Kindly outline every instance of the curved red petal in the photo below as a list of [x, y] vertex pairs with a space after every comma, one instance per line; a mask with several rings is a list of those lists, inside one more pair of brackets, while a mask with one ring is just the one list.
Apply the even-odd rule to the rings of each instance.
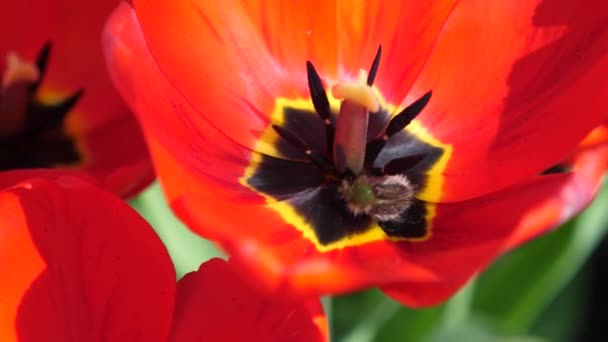
[[98, 127], [83, 136], [81, 149], [85, 151], [85, 162], [80, 170], [83, 174], [93, 176], [102, 187], [124, 198], [128, 198], [137, 194], [153, 182], [156, 176], [144, 137], [139, 124], [134, 116], [125, 109], [123, 117]]
[[543, 205], [542, 210], [537, 210], [535, 215], [531, 214], [527, 221], [523, 222], [518, 226], [518, 230], [512, 235], [508, 243], [508, 248], [514, 247], [541, 234], [573, 217], [591, 203], [598, 191], [603, 178], [608, 170], [608, 126], [600, 126], [590, 133], [577, 150], [569, 159], [566, 165], [571, 165], [575, 176], [570, 181], [567, 187], [563, 188], [555, 197], [549, 200]]
[[[44, 261], [40, 257], [34, 245], [28, 232], [26, 218], [20, 206], [18, 196], [2, 191], [0, 195], [0, 220], [2, 224], [0, 244], [0, 274], [3, 280], [0, 284], [0, 339], [4, 341], [17, 341], [17, 335], [15, 328], [17, 313], [20, 301], [34, 279], [44, 271], [45, 267]], [[18, 262], [14, 262], [15, 256], [18, 256]]]
[[[114, 12], [104, 31], [104, 41], [106, 48], [106, 54], [112, 77], [119, 90], [129, 102], [130, 107], [138, 114], [143, 125], [158, 173], [170, 200], [182, 193], [205, 188], [198, 185], [197, 176], [213, 178], [219, 192], [251, 193], [238, 182], [248, 164], [251, 157], [251, 151], [240, 146], [214, 128], [205, 117], [201, 117], [175, 88], [168, 81], [160, 71], [148, 51], [133, 10], [128, 4], [124, 3]], [[179, 170], [182, 165], [191, 170], [185, 171]]]
[[64, 176], [69, 176], [78, 177], [92, 184], [94, 184], [97, 179], [90, 177], [77, 171], [53, 169], [27, 169], [25, 170], [17, 170], [0, 172], [0, 190], [11, 187], [18, 183], [35, 178], [41, 178], [51, 180], [55, 180]]
[[[285, 297], [278, 294], [271, 296], [258, 292], [240, 273], [238, 268], [231, 262], [227, 262], [221, 259], [211, 259], [201, 265], [198, 271], [187, 274], [178, 282], [174, 326], [170, 341], [243, 341], [247, 340], [264, 341], [328, 341], [327, 326], [322, 331], [315, 323], [316, 316], [309, 309], [307, 302], [303, 299]], [[318, 299], [310, 301], [313, 307], [318, 308], [320, 304]]]
[[608, 103], [606, 80], [608, 76], [608, 32], [605, 24], [608, 19], [608, 7], [600, 0], [581, 4], [566, 0], [527, 0], [514, 2], [494, 1], [466, 1], [459, 4], [450, 17], [424, 69], [410, 94], [413, 100], [432, 88], [434, 96], [419, 118], [423, 126], [430, 130], [435, 138], [453, 145], [453, 153], [444, 172], [445, 181], [441, 202], [462, 200], [501, 189], [538, 174], [558, 162], [574, 150], [579, 141], [591, 130], [603, 120]]
[[[472, 264], [464, 263], [455, 255], [439, 255], [432, 261], [437, 271], [442, 276], [436, 284], [391, 285], [383, 288], [387, 294], [407, 305], [423, 306], [439, 302], [449, 297], [475, 273], [484, 267], [500, 254], [558, 226], [574, 216], [588, 205], [596, 195], [608, 165], [608, 143], [582, 151], [574, 157], [573, 173], [569, 174], [542, 176], [529, 184], [470, 201], [448, 205], [442, 214], [445, 224], [438, 220], [437, 224], [451, 230], [450, 235], [463, 235], [464, 240], [470, 240], [475, 243], [471, 248], [484, 248], [479, 251], [462, 250], [459, 252], [469, 254], [467, 258]], [[467, 227], [474, 227], [476, 231], [467, 236]], [[491, 236], [488, 241], [477, 241], [487, 235]]]
[[359, 69], [368, 69], [379, 44], [383, 45], [385, 57], [378, 76], [378, 85], [386, 96], [394, 102], [401, 102], [422, 67], [440, 29], [456, 1], [450, 0], [423, 3], [416, 1], [370, 1], [364, 2], [340, 1], [336, 2], [318, 1], [299, 2], [286, 4], [279, 1], [231, 1], [219, 3], [204, 1], [180, 1], [134, 1], [133, 5], [150, 51], [163, 73], [193, 107], [198, 116], [207, 117], [222, 132], [242, 145], [253, 148], [257, 139], [268, 123], [277, 97], [295, 98], [308, 97], [308, 91], [305, 62], [309, 60], [315, 63], [326, 82], [330, 84], [342, 79], [356, 77]]
[[144, 140], [135, 119], [116, 92], [108, 76], [101, 48], [100, 36], [103, 24], [118, 1], [112, 0], [96, 1], [92, 3], [69, 0], [44, 1], [31, 0], [3, 2], [0, 8], [0, 28], [4, 33], [0, 39], [0, 73], [4, 71], [6, 52], [14, 51], [27, 60], [32, 61], [46, 42], [50, 42], [52, 46], [48, 64], [39, 94], [43, 101], [55, 101], [66, 98], [80, 89], [84, 89], [84, 94], [67, 117], [66, 130], [77, 139], [79, 151], [85, 156], [83, 162], [74, 168], [99, 178], [99, 184], [124, 197], [131, 196], [152, 182], [154, 174]]
[[4, 336], [18, 336], [23, 340], [69, 339], [86, 341], [99, 339], [126, 340], [166, 341], [169, 332], [174, 301], [175, 273], [168, 254], [162, 243], [148, 224], [124, 202], [108, 193], [93, 187], [76, 178], [64, 175], [55, 182], [39, 179], [25, 181], [0, 193], [0, 245], [0, 272], [3, 280], [0, 284], [0, 310], [3, 314], [0, 323], [1, 340], [15, 340]]

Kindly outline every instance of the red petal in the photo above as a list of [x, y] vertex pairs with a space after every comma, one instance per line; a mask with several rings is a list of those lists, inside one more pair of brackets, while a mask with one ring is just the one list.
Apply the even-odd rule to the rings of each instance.
[[[446, 299], [468, 280], [474, 273], [484, 267], [501, 253], [562, 224], [588, 205], [596, 195], [608, 164], [608, 143], [577, 154], [575, 158], [574, 173], [539, 177], [529, 184], [470, 201], [445, 205], [445, 211], [440, 213], [436, 223], [437, 230], [445, 228], [446, 235], [437, 232], [436, 239], [446, 239], [436, 243], [434, 248], [439, 251], [449, 238], [449, 247], [455, 252], [437, 253], [424, 261], [440, 275], [436, 284], [417, 284], [393, 285], [384, 288], [386, 293], [407, 305], [420, 306], [436, 303]], [[452, 240], [471, 241], [471, 246], [464, 245], [460, 246]], [[469, 231], [468, 227], [473, 227], [474, 231]], [[429, 244], [425, 249], [433, 249]], [[459, 258], [459, 253], [465, 257]]]
[[198, 116], [206, 117], [225, 134], [245, 146], [253, 147], [261, 132], [267, 125], [277, 97], [308, 97], [305, 61], [314, 62], [326, 82], [333, 83], [341, 79], [355, 77], [360, 68], [368, 69], [379, 44], [384, 45], [385, 57], [378, 76], [378, 85], [390, 101], [401, 102], [422, 67], [439, 31], [456, 0], [437, 1], [432, 3], [413, 1], [370, 1], [358, 4], [347, 1], [310, 1], [285, 4], [279, 1], [222, 2], [196, 1], [134, 1], [134, 6], [151, 54], [158, 63], [163, 73], [193, 107]]
[[541, 234], [573, 217], [587, 206], [594, 198], [598, 191], [602, 180], [608, 167], [608, 126], [600, 126], [590, 133], [569, 162], [573, 167], [576, 177], [572, 178], [568, 187], [564, 187], [559, 195], [547, 201], [542, 210], [538, 210], [536, 215], [530, 215], [529, 222], [521, 223], [517, 231], [509, 240], [509, 248], [516, 246]]
[[122, 118], [105, 124], [94, 129], [83, 138], [83, 148], [89, 158], [81, 170], [84, 174], [94, 176], [102, 187], [125, 198], [133, 197], [153, 182], [155, 178], [155, 173], [143, 134], [135, 117], [125, 109]]
[[118, 1], [112, 0], [102, 0], [89, 3], [71, 0], [59, 0], [49, 1], [32, 0], [28, 1], [6, 1], [0, 7], [0, 31], [5, 32], [0, 39], [0, 74], [5, 69], [5, 56], [8, 51], [15, 51], [28, 60], [33, 60], [46, 41], [51, 41], [52, 47], [48, 68], [40, 92], [42, 99], [52, 101], [68, 97], [79, 89], [84, 89], [85, 93], [67, 118], [67, 130], [78, 138], [79, 148], [86, 154], [84, 164], [79, 167], [84, 173], [95, 176], [104, 187], [122, 196], [131, 196], [152, 182], [154, 174], [144, 141], [136, 121], [114, 89], [108, 76], [101, 48], [100, 37], [103, 24]]
[[[239, 269], [232, 263], [217, 259], [213, 259], [201, 265], [198, 271], [188, 274], [178, 282], [174, 327], [171, 341], [244, 341], [248, 340], [263, 341], [328, 341], [327, 326], [323, 332], [315, 323], [315, 318], [304, 299], [289, 299], [279, 295], [267, 296], [257, 292], [239, 273]], [[320, 305], [318, 299], [310, 301], [316, 308]]]
[[116, 341], [129, 340], [166, 341], [169, 332], [174, 301], [175, 273], [166, 249], [148, 224], [125, 203], [110, 194], [92, 187], [75, 178], [62, 176], [56, 183], [45, 180], [30, 180], [0, 193], [0, 267], [1, 281], [0, 286], [0, 340], [15, 340], [14, 334], [27, 341], [67, 340], [84, 341], [109, 340]]
[[[108, 22], [104, 34], [107, 60], [116, 85], [134, 111], [140, 115], [155, 162], [156, 167], [170, 200], [184, 192], [189, 192], [195, 189], [206, 189], [204, 185], [199, 186], [197, 177], [211, 178], [218, 188], [215, 194], [230, 192], [252, 194], [238, 182], [249, 164], [251, 152], [235, 143], [212, 126], [206, 118], [200, 116], [184, 98], [164, 77], [149, 54], [133, 10], [128, 4], [123, 3], [114, 13]], [[181, 165], [187, 165], [188, 170], [180, 171]]]
[[579, 141], [604, 118], [608, 102], [606, 83], [608, 76], [608, 32], [606, 28], [608, 8], [602, 0], [581, 3], [564, 0], [546, 1], [527, 0], [523, 1], [466, 1], [459, 4], [450, 17], [424, 70], [410, 95], [413, 100], [432, 88], [433, 98], [418, 119], [435, 137], [454, 146], [453, 154], [447, 165], [442, 202], [460, 200], [495, 191], [538, 174], [561, 160], [574, 150]]

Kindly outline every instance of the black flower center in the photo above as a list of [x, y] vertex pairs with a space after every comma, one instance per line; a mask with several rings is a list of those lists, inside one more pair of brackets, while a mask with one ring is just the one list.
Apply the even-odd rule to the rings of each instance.
[[[244, 184], [265, 196], [287, 221], [304, 232], [310, 231], [315, 236], [309, 236], [318, 247], [341, 247], [352, 244], [339, 242], [369, 235], [361, 241], [382, 238], [371, 232], [378, 226], [387, 238], [423, 239], [429, 236], [429, 221], [433, 213], [430, 204], [417, 198], [427, 185], [427, 172], [435, 166], [445, 152], [443, 148], [426, 141], [406, 128], [429, 102], [431, 96], [429, 92], [395, 115], [391, 115], [387, 106], [376, 106], [374, 113], [357, 104], [358, 99], [344, 98], [338, 108], [332, 108], [321, 79], [312, 64], [308, 61], [307, 66], [312, 108], [300, 108], [286, 104], [279, 105], [279, 117], [272, 117], [278, 123], [269, 126], [280, 137], [274, 140], [274, 147], [281, 158], [259, 155], [244, 178]], [[379, 64], [380, 48], [364, 85], [371, 89]], [[358, 94], [357, 85], [349, 86]], [[351, 122], [340, 116], [353, 117]]]
[[43, 46], [34, 64], [23, 61], [15, 54], [8, 54], [7, 59], [7, 67], [4, 74], [0, 97], [0, 171], [29, 168], [43, 168], [61, 165], [75, 165], [82, 159], [76, 147], [76, 140], [65, 132], [65, 118], [83, 94], [81, 90], [61, 101], [54, 103], [44, 103], [38, 97], [38, 92], [46, 71], [52, 46], [48, 43]]

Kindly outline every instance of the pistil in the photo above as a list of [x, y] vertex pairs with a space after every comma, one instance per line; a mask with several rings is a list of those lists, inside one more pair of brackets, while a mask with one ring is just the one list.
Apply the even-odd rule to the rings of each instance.
[[332, 89], [332, 93], [335, 98], [342, 99], [342, 101], [336, 123], [336, 129], [333, 152], [336, 168], [340, 173], [348, 170], [355, 174], [360, 173], [363, 168], [365, 157], [365, 150], [367, 142], [367, 133], [369, 117], [370, 113], [377, 113], [380, 109], [380, 105], [376, 95], [371, 87], [366, 82], [367, 76], [365, 72], [361, 69], [358, 82], [338, 83]]
[[358, 79], [353, 82], [340, 82], [332, 87], [332, 95], [341, 102], [334, 129], [330, 104], [322, 80], [311, 62], [306, 62], [309, 91], [314, 108], [324, 123], [328, 145], [328, 153], [313, 150], [305, 140], [299, 137], [287, 127], [271, 125], [275, 132], [283, 139], [307, 155], [314, 164], [324, 172], [324, 186], [335, 189], [350, 213], [355, 216], [365, 215], [377, 222], [384, 229], [392, 230], [395, 224], [400, 224], [407, 220], [407, 212], [414, 204], [417, 187], [404, 173], [425, 158], [426, 154], [415, 154], [393, 159], [383, 165], [378, 166], [374, 165], [376, 159], [391, 136], [403, 131], [406, 126], [410, 124], [429, 102], [431, 95], [430, 91], [391, 118], [379, 135], [372, 137], [367, 136], [370, 115], [380, 115], [382, 109], [376, 92], [372, 87], [378, 71], [382, 50], [379, 46], [368, 76], [364, 70], [360, 70]]
[[24, 61], [15, 53], [12, 52], [7, 55], [7, 68], [3, 75], [2, 82], [2, 87], [0, 93], [0, 137], [9, 137], [20, 133], [25, 125], [26, 119], [26, 113], [30, 92], [29, 87], [39, 79], [39, 72], [35, 64]]

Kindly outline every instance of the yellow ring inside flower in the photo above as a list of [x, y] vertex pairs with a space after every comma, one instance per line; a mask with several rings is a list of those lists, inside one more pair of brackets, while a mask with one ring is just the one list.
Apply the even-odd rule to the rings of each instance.
[[[368, 227], [357, 233], [346, 235], [335, 241], [328, 243], [322, 243], [316, 233], [307, 217], [301, 214], [287, 201], [278, 199], [254, 188], [247, 182], [258, 170], [263, 161], [264, 156], [255, 152], [249, 165], [239, 181], [244, 186], [261, 195], [265, 200], [267, 206], [277, 212], [285, 222], [293, 226], [302, 233], [304, 237], [312, 243], [318, 251], [325, 252], [382, 240], [401, 241], [424, 241], [431, 236], [432, 221], [436, 213], [435, 203], [441, 199], [443, 180], [442, 174], [452, 154], [452, 146], [441, 142], [431, 135], [429, 131], [422, 126], [419, 121], [415, 120], [404, 129], [421, 141], [442, 151], [441, 156], [425, 174], [427, 179], [423, 188], [417, 191], [416, 197], [424, 202], [426, 229], [424, 236], [410, 237], [401, 237], [389, 236], [376, 222], [370, 222]], [[276, 98], [275, 107], [270, 120], [272, 124], [282, 126], [286, 123], [285, 112], [287, 108], [305, 111], [315, 115], [315, 111], [311, 99], [296, 99]], [[281, 139], [273, 128], [269, 125], [262, 134], [255, 145], [255, 151], [266, 155], [289, 159], [276, 148], [277, 142]], [[375, 88], [383, 108], [389, 113], [399, 113], [401, 109], [396, 106], [386, 103]], [[329, 95], [330, 106], [333, 112], [337, 112], [341, 102]]]

